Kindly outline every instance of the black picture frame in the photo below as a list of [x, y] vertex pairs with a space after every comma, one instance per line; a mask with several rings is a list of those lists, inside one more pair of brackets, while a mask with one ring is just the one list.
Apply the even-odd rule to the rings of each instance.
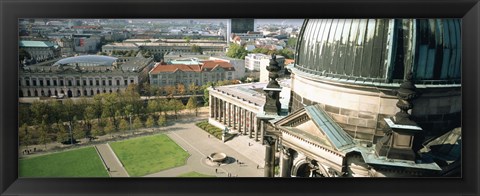
[[[328, 0], [321, 1], [269, 0], [246, 1], [224, 0], [204, 0], [200, 1], [186, 0], [75, 0], [0, 0], [0, 38], [0, 63], [0, 195], [170, 195], [236, 195], [240, 194], [259, 195], [352, 195], [479, 195], [479, 143], [479, 103], [479, 44], [480, 4], [478, 0]], [[199, 179], [187, 178], [116, 178], [112, 179], [96, 178], [58, 178], [18, 179], [17, 135], [18, 73], [17, 57], [18, 43], [17, 39], [18, 33], [17, 23], [19, 18], [239, 18], [251, 18], [462, 18], [462, 129], [463, 133], [462, 178], [387, 178], [383, 179], [357, 178], [308, 179], [262, 178], [203, 178]]]

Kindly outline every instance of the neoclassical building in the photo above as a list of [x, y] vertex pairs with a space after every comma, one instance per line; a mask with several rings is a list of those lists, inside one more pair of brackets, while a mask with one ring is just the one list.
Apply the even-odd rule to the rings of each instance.
[[227, 61], [219, 60], [206, 60], [202, 61], [194, 61], [188, 64], [168, 64], [164, 62], [159, 63], [155, 64], [154, 68], [149, 72], [150, 85], [165, 87], [163, 86], [174, 86], [178, 84], [182, 84], [188, 86], [193, 83], [198, 86], [202, 86], [208, 82], [214, 82], [226, 80], [233, 80], [235, 77], [235, 67]]
[[266, 149], [265, 162], [265, 177], [274, 177], [275, 167], [279, 167], [279, 173], [275, 176], [288, 177], [405, 177], [428, 176], [460, 176], [461, 144], [461, 26], [459, 19], [310, 19], [304, 21], [297, 44], [295, 63], [287, 68], [291, 74], [289, 107], [287, 114], [279, 106], [283, 87], [276, 82], [280, 68], [275, 60], [271, 60], [270, 65], [266, 68], [269, 72], [269, 83], [263, 90], [265, 94], [262, 108], [256, 115], [262, 130], [263, 140]]
[[[451, 162], [438, 158], [436, 149], [422, 149], [432, 140], [450, 132], [461, 126], [461, 29], [460, 20], [454, 19], [323, 19], [319, 20], [305, 20], [298, 41], [295, 63], [290, 69], [292, 80], [291, 114], [272, 124], [273, 145], [278, 145], [283, 151], [280, 158], [281, 176], [366, 176], [370, 177], [397, 176], [440, 176]], [[461, 137], [456, 137], [444, 145], [459, 146]], [[456, 161], [460, 160], [458, 151], [446, 151]]]
[[53, 63], [53, 65], [47, 64], [24, 66], [20, 68], [19, 81], [19, 97], [49, 97], [53, 96], [64, 97], [69, 97], [92, 96], [97, 94], [124, 91], [128, 85], [142, 83], [148, 79], [148, 72], [153, 66], [153, 59], [140, 56], [128, 58], [117, 58], [108, 56], [92, 55], [79, 56], [64, 58]]

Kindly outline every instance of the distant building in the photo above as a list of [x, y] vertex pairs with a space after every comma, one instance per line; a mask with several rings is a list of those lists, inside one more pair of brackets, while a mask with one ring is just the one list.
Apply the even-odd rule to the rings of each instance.
[[157, 86], [173, 86], [179, 84], [183, 84], [187, 86], [193, 83], [198, 86], [204, 85], [208, 82], [213, 82], [226, 80], [230, 80], [234, 79], [235, 69], [230, 63], [224, 61], [216, 60], [209, 60], [207, 61], [203, 61], [198, 64], [172, 64], [168, 65], [165, 63], [157, 63], [153, 69], [149, 73], [150, 84]]
[[213, 60], [224, 61], [230, 63], [235, 69], [235, 71], [233, 79], [238, 79], [238, 80], [242, 79], [245, 75], [245, 61], [241, 59], [232, 58], [224, 56], [221, 57], [213, 56], [209, 58], [209, 60]]
[[129, 84], [140, 84], [148, 79], [148, 72], [153, 66], [153, 59], [140, 57], [122, 58], [122, 59], [108, 56], [90, 55], [84, 55], [82, 56], [70, 57], [59, 60], [52, 65], [33, 65], [20, 69], [19, 80], [19, 97], [41, 97], [60, 96], [71, 97], [92, 96], [98, 94], [124, 91]]
[[[251, 71], [261, 71], [263, 66], [263, 70], [267, 65], [268, 67], [270, 57], [269, 55], [258, 53], [251, 53], [246, 56], [245, 57], [245, 68]], [[284, 65], [285, 58], [282, 56], [277, 56], [277, 60], [279, 63], [282, 68]]]
[[[220, 127], [228, 127], [262, 142], [265, 146], [265, 160], [264, 169], [266, 177], [404, 177], [461, 176], [461, 85], [461, 21], [457, 19], [311, 19], [305, 21], [301, 30], [294, 64], [288, 66], [291, 76], [287, 94], [283, 93], [286, 87], [278, 82], [279, 62], [270, 61], [268, 85], [256, 88], [243, 84], [210, 88], [210, 123]], [[252, 54], [245, 59], [246, 68], [260, 69], [260, 58]], [[282, 101], [289, 97], [286, 110]], [[273, 171], [279, 166], [278, 175]], [[434, 45], [429, 43], [443, 43]]]
[[98, 50], [98, 45], [100, 44], [101, 38], [102, 37], [94, 35], [88, 34], [74, 34], [73, 37], [74, 50], [79, 53], [96, 53]]
[[133, 43], [111, 43], [113, 44], [109, 44], [102, 46], [102, 52], [104, 52], [108, 54], [112, 54], [115, 51], [123, 51], [121, 52], [130, 51], [135, 51], [133, 52], [139, 51], [139, 48], [137, 44]]
[[24, 59], [35, 62], [40, 62], [56, 58], [60, 56], [60, 50], [59, 46], [52, 43], [53, 42], [45, 41], [35, 41], [23, 40], [19, 42], [19, 45], [20, 49], [24, 49], [30, 56], [30, 59]]
[[230, 41], [230, 36], [231, 38], [232, 34], [241, 33], [254, 32], [254, 19], [244, 18], [233, 18], [235, 19], [231, 19], [228, 21], [227, 30], [227, 41]]
[[248, 18], [234, 18], [232, 19], [231, 20], [231, 32], [234, 33], [242, 33], [253, 32], [254, 30], [254, 19]]

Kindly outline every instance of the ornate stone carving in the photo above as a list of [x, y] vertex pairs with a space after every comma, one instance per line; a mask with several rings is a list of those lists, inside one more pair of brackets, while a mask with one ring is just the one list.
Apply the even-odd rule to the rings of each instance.
[[413, 75], [414, 74], [410, 71], [407, 75], [404, 81], [400, 86], [396, 93], [398, 99], [399, 99], [396, 105], [400, 110], [400, 111], [396, 113], [393, 119], [396, 124], [411, 125], [412, 125], [416, 126], [417, 124], [413, 121], [410, 119], [410, 115], [407, 111], [413, 108], [413, 104], [410, 102], [414, 99], [417, 98], [418, 94], [416, 91], [416, 88], [412, 81]]
[[269, 114], [274, 114], [279, 115], [281, 110], [281, 105], [279, 100], [279, 96], [281, 89], [281, 88], [276, 79], [279, 77], [278, 72], [281, 68], [278, 65], [275, 54], [272, 54], [269, 65], [269, 66], [265, 68], [269, 71], [269, 76], [270, 80], [265, 89], [264, 90], [267, 94], [266, 98], [266, 102], [264, 106], [264, 111]]

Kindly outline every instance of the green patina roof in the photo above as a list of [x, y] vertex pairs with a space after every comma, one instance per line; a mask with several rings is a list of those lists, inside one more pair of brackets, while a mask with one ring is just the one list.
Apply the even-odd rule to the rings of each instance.
[[56, 45], [52, 43], [47, 41], [29, 41], [23, 40], [19, 42], [19, 46], [22, 47], [53, 47]]
[[349, 135], [332, 119], [330, 117], [319, 105], [314, 105], [310, 106], [305, 106], [305, 110], [312, 121], [322, 130], [323, 130], [329, 141], [334, 145], [336, 149], [341, 150], [345, 148], [352, 147], [354, 144], [353, 138]]

